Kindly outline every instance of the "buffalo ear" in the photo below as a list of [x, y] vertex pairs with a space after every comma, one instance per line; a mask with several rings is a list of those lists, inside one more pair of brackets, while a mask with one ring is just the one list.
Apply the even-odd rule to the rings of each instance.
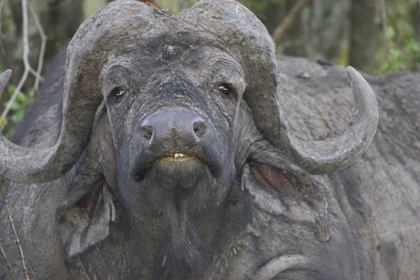
[[59, 228], [61, 236], [68, 259], [83, 252], [91, 246], [107, 238], [109, 234], [109, 226], [110, 222], [115, 220], [115, 208], [111, 192], [106, 182], [102, 180], [90, 188], [82, 198], [76, 202], [69, 203], [72, 199], [66, 201], [60, 209], [59, 218]]
[[91, 246], [107, 238], [109, 234], [110, 222], [115, 220], [116, 213], [111, 190], [115, 187], [114, 168], [115, 161], [111, 129], [110, 128], [106, 111], [105, 103], [103, 103], [98, 110], [95, 120], [93, 132], [88, 146], [77, 164], [73, 169], [66, 173], [66, 178], [68, 182], [69, 188], [67, 196], [64, 203], [57, 209], [59, 229], [66, 253], [66, 256], [70, 258], [83, 252]]
[[265, 151], [258, 156], [253, 158], [257, 160], [248, 159], [244, 166], [242, 173], [242, 188], [247, 190], [250, 193], [253, 203], [262, 210], [276, 216], [282, 217], [287, 220], [293, 223], [297, 223], [307, 227], [312, 230], [317, 238], [326, 242], [329, 238], [329, 234], [327, 225], [328, 205], [324, 194], [320, 188], [320, 184], [313, 179], [310, 175], [288, 160], [275, 148], [269, 151]]

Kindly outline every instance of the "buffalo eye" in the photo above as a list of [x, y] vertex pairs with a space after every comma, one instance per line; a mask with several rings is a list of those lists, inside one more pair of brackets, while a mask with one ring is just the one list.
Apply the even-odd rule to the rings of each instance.
[[121, 100], [122, 97], [126, 94], [126, 90], [125, 90], [120, 87], [117, 87], [113, 89], [111, 93], [111, 96], [117, 101]]
[[232, 89], [231, 85], [224, 83], [225, 84], [220, 84], [217, 88], [222, 94], [227, 95], [231, 95], [233, 93], [233, 89]]

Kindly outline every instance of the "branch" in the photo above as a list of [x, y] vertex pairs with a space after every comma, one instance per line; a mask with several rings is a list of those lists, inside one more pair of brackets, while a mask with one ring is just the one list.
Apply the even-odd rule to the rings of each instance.
[[83, 262], [81, 258], [80, 257], [79, 255], [79, 260], [81, 264], [83, 272], [87, 280], [90, 280], [90, 278], [85, 267]]
[[381, 8], [381, 18], [383, 31], [384, 35], [384, 39], [386, 50], [387, 51], [389, 51], [391, 48], [391, 41], [388, 35], [387, 34], [388, 19], [387, 17], [386, 4], [385, 0], [380, 0]]
[[36, 79], [34, 87], [35, 90], [38, 90], [39, 82], [44, 80], [41, 76], [43, 65], [45, 51], [47, 39], [48, 39], [43, 29], [35, 12], [33, 9], [32, 5], [29, 4], [29, 8], [34, 21], [41, 38], [42, 42], [41, 43], [41, 47], [38, 60], [38, 65], [37, 70], [35, 75]]
[[290, 12], [288, 13], [286, 17], [281, 23], [275, 30], [272, 35], [274, 42], [278, 42], [281, 38], [290, 28], [292, 26], [296, 19], [298, 14], [310, 1], [311, 0], [299, 0], [292, 8]]
[[24, 72], [12, 96], [8, 102], [1, 116], [4, 121], [1, 127], [0, 126], [0, 131], [2, 131], [4, 127], [7, 123], [6, 117], [10, 110], [18, 94], [21, 90], [26, 80], [31, 69], [29, 62], [29, 53], [28, 30], [28, 17], [27, 4], [27, 0], [22, 0], [22, 7], [23, 27], [22, 25], [23, 31], [23, 53], [22, 57], [24, 65]]
[[[13, 104], [16, 97], [23, 85], [27, 78], [28, 74], [30, 70], [30, 66], [28, 58], [29, 54], [28, 31], [28, 17], [27, 4], [27, 0], [22, 0], [23, 29], [23, 46], [24, 44], [23, 57], [24, 66], [25, 68], [24, 73], [19, 83], [19, 84], [8, 103], [2, 115], [4, 119]], [[14, 235], [16, 243], [19, 249], [21, 259], [23, 268], [25, 275], [26, 280], [30, 280], [29, 279], [28, 271], [26, 265], [25, 258], [21, 244], [17, 232], [6, 197], [6, 195], [3, 191], [4, 200]]]
[[2, 41], [2, 36], [0, 33], [0, 53], [3, 55], [5, 55], [6, 51], [5, 53], [5, 48]]
[[0, 0], [0, 36], [4, 36], [3, 35], [1, 31], [1, 21], [2, 23], [1, 19], [2, 17], [1, 15], [3, 14], [1, 14], [5, 1], [6, 0]]
[[5, 1], [6, 0], [0, 0], [0, 53], [3, 55], [5, 55], [5, 47], [4, 47], [2, 39], [4, 38], [4, 35], [2, 33], [2, 11]]
[[[3, 198], [6, 208], [9, 220], [10, 221], [13, 232], [14, 233], [15, 241], [19, 249], [26, 278], [26, 280], [29, 280], [29, 278], [26, 265], [22, 247], [21, 247], [20, 243], [20, 239], [18, 237], [16, 229], [14, 222], [14, 220], [12, 217], [10, 209], [6, 198], [6, 194], [3, 189], [1, 185], [0, 186], [0, 192], [3, 193]], [[3, 248], [0, 243], [0, 252], [1, 250], [3, 256], [6, 260], [7, 266], [9, 267], [9, 271], [11, 275], [14, 280], [16, 279], [14, 272], [10, 263]], [[21, 1], [25, 1], [27, 0], [23, 0]]]
[[5, 260], [7, 266], [9, 270], [9, 274], [10, 274], [13, 280], [16, 280], [17, 279], [15, 275], [14, 271], [10, 262], [7, 257], [6, 253], [3, 247], [0, 242], [0, 250]]

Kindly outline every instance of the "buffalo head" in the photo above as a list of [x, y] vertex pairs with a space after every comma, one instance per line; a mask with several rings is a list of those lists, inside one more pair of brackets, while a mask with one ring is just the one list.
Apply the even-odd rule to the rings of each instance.
[[[115, 218], [114, 193], [123, 213], [120, 226], [127, 229], [123, 234], [141, 235], [140, 240], [159, 246], [157, 258], [162, 266], [185, 262], [185, 266], [196, 269], [204, 262], [199, 258], [210, 255], [221, 221], [228, 222], [225, 214], [237, 211], [226, 206], [229, 195], [236, 185], [252, 194], [256, 204], [263, 209], [306, 224], [324, 241], [328, 238], [325, 219], [327, 208], [323, 193], [308, 173], [323, 174], [341, 169], [352, 163], [367, 149], [376, 131], [378, 114], [375, 96], [369, 85], [354, 69], [350, 68], [356, 104], [353, 123], [342, 135], [327, 141], [302, 141], [290, 134], [282, 108], [283, 103], [275, 59], [275, 46], [264, 26], [249, 10], [233, 0], [202, 0], [190, 9], [177, 15], [170, 15], [137, 1], [122, 0], [114, 2], [97, 12], [82, 24], [68, 47], [64, 91], [64, 115], [60, 137], [53, 147], [43, 150], [21, 148], [1, 137], [0, 154], [0, 173], [11, 179], [26, 182], [44, 182], [66, 174], [73, 174], [70, 198], [62, 207], [73, 214], [62, 217], [62, 231], [69, 256], [75, 255], [109, 235], [109, 222]], [[5, 85], [10, 72], [0, 75], [0, 85]], [[175, 273], [168, 270], [154, 275], [159, 279], [161, 273]], [[79, 164], [68, 173], [79, 159]]]

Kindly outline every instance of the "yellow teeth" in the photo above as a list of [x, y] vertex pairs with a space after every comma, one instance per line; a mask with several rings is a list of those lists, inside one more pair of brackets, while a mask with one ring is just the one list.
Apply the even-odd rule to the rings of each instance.
[[196, 157], [185, 155], [187, 154], [179, 153], [174, 153], [173, 155], [169, 155], [163, 158], [162, 160], [169, 161], [184, 161], [193, 159]]

